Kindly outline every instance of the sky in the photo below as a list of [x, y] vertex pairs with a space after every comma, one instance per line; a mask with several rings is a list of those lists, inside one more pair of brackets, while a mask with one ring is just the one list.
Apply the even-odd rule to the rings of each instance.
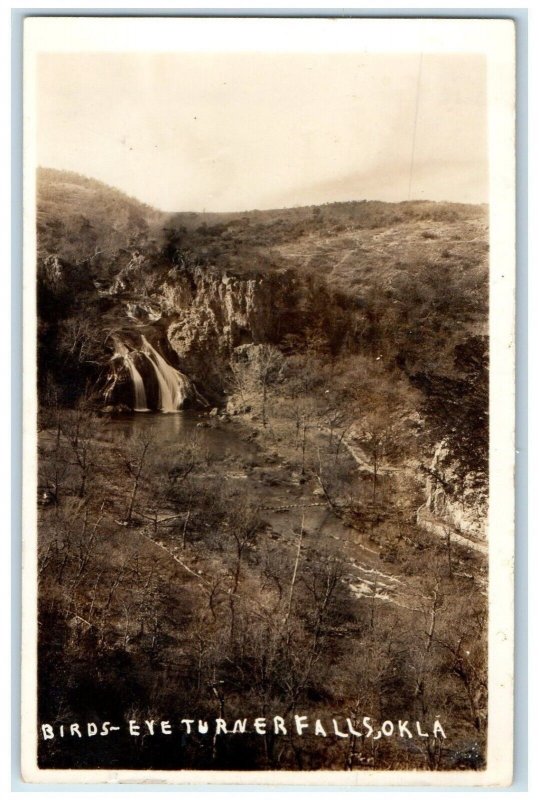
[[98, 179], [164, 211], [239, 211], [368, 199], [391, 201], [422, 199], [480, 203], [488, 200], [486, 92], [486, 65], [483, 56], [470, 54], [351, 54], [82, 53], [40, 55], [38, 65], [37, 153], [39, 165], [73, 171]]

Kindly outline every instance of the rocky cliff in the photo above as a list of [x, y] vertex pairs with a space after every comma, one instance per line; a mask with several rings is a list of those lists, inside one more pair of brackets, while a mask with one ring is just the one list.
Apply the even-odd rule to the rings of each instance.
[[[100, 288], [101, 294], [114, 299], [113, 308], [107, 313], [121, 323], [120, 338], [133, 350], [140, 349], [136, 341], [138, 334], [143, 333], [167, 361], [187, 374], [203, 393], [218, 395], [226, 384], [227, 370], [233, 349], [241, 345], [252, 344], [281, 339], [284, 331], [282, 314], [295, 312], [291, 291], [291, 279], [283, 276], [277, 281], [274, 276], [239, 277], [209, 269], [197, 268], [192, 270], [170, 270], [163, 282], [153, 288], [151, 297], [137, 296], [124, 274], [119, 281], [117, 275], [110, 286]], [[118, 364], [118, 352], [112, 339], [111, 367]]]
[[224, 371], [234, 348], [240, 345], [261, 342], [277, 337], [276, 310], [282, 302], [284, 286], [264, 277], [243, 278], [197, 268], [192, 273], [178, 277], [162, 286], [160, 293], [166, 324], [166, 332], [168, 341], [194, 380], [214, 390], [222, 386]]
[[455, 539], [481, 550], [486, 545], [487, 493], [484, 478], [470, 472], [462, 478], [446, 441], [442, 440], [437, 447], [427, 473], [425, 488], [426, 501], [417, 511], [417, 521], [421, 528], [440, 536], [447, 537], [448, 533]]

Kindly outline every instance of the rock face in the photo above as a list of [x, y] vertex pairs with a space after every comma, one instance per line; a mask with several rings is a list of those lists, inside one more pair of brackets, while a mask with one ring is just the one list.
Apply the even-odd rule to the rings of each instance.
[[180, 316], [169, 328], [170, 339], [179, 353], [188, 354], [200, 344], [213, 340], [218, 347], [229, 350], [238, 344], [245, 343], [264, 337], [271, 324], [270, 292], [263, 278], [242, 279], [225, 275], [212, 274], [198, 269], [193, 272], [193, 282], [189, 287], [182, 283], [175, 287], [164, 286], [164, 294], [170, 303], [170, 310]]
[[267, 341], [278, 335], [280, 322], [279, 309], [286, 309], [288, 303], [287, 292], [288, 283], [285, 276], [272, 276], [240, 277], [223, 274], [215, 270], [196, 268], [188, 273], [178, 274], [161, 286], [158, 295], [168, 341], [191, 378], [201, 387], [219, 393], [223, 385], [223, 377], [235, 347]]
[[[113, 298], [124, 324], [108, 343], [115, 345], [111, 356], [104, 396], [105, 401], [130, 402], [131, 389], [138, 381], [137, 372], [142, 377], [147, 397], [137, 401], [140, 407], [146, 402], [150, 408], [159, 407], [152, 374], [148, 374], [147, 355], [139, 340], [146, 335], [169, 365], [188, 376], [191, 387], [185, 398], [195, 400], [198, 392], [216, 402], [221, 398], [230, 376], [230, 363], [233, 355], [245, 348], [256, 348], [261, 343], [277, 339], [299, 312], [293, 289], [293, 280], [288, 274], [276, 275], [234, 276], [209, 267], [171, 268], [153, 288], [152, 296], [135, 298], [129, 279], [135, 269], [132, 258], [121, 272], [124, 290], [116, 277], [110, 287], [101, 289], [100, 294]], [[120, 337], [127, 348], [129, 358], [117, 343]], [[123, 383], [127, 385], [126, 391], [121, 390]]]
[[436, 449], [428, 473], [425, 490], [427, 502], [417, 511], [417, 522], [422, 528], [439, 535], [447, 535], [447, 529], [473, 544], [484, 545], [486, 541], [486, 524], [487, 512], [486, 489], [477, 475], [467, 474], [464, 479], [459, 478], [454, 462], [446, 442], [442, 440]]

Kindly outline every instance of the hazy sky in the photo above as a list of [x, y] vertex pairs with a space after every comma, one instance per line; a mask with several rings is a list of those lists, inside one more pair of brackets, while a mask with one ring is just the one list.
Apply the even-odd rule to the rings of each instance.
[[419, 198], [483, 203], [488, 200], [486, 134], [486, 70], [481, 55], [316, 55], [143, 54], [41, 55], [39, 61], [38, 102], [38, 164], [72, 170], [101, 180], [163, 210], [247, 210], [361, 199], [403, 200]]

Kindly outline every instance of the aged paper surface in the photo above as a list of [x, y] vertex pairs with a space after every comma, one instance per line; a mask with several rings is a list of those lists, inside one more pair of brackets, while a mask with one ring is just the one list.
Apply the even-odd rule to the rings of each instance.
[[298, 20], [29, 18], [24, 27], [24, 244], [23, 777], [29, 782], [130, 782], [385, 785], [507, 785], [511, 782], [513, 737], [514, 133], [514, 34], [512, 22], [496, 20]]

